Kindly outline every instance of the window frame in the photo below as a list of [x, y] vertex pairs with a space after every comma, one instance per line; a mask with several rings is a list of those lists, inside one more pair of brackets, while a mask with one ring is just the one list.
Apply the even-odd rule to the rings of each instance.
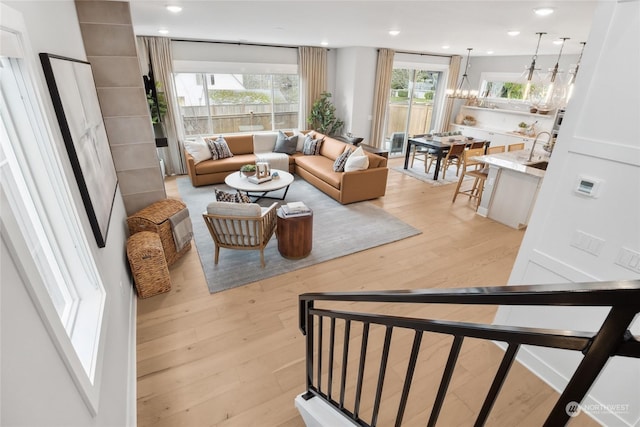
[[[0, 150], [0, 172], [3, 176], [0, 188], [2, 211], [0, 218], [0, 232], [35, 307], [73, 381], [92, 416], [97, 415], [102, 379], [102, 368], [106, 335], [104, 322], [106, 310], [106, 292], [85, 229], [80, 222], [80, 217], [60, 156], [60, 135], [54, 136], [43, 100], [43, 82], [38, 79], [37, 68], [22, 14], [0, 3], [3, 22], [12, 23], [1, 28], [3, 41], [10, 39], [14, 48], [8, 58], [4, 49], [0, 54], [4, 56], [2, 73], [12, 73], [9, 81], [6, 74], [0, 94], [0, 131], [2, 139]], [[54, 299], [63, 299], [54, 304]], [[50, 291], [57, 295], [52, 298]]]

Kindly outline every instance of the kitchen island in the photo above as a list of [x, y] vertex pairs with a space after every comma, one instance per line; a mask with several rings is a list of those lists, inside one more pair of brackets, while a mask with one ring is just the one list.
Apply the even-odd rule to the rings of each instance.
[[487, 217], [516, 229], [526, 228], [535, 203], [539, 189], [543, 179], [550, 155], [544, 151], [536, 151], [530, 160], [530, 149], [510, 152], [482, 156], [475, 158], [489, 167], [489, 172], [486, 181], [482, 199], [477, 211], [479, 215]]

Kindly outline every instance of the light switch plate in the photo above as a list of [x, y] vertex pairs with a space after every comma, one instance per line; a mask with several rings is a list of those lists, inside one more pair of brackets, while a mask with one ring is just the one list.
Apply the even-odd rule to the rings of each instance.
[[615, 263], [619, 265], [632, 271], [640, 274], [640, 253], [624, 247], [622, 247], [619, 252], [616, 258]]

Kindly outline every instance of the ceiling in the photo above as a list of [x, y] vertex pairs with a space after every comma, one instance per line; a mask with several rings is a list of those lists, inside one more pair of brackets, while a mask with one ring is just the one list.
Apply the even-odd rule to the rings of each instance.
[[[325, 42], [329, 48], [354, 47], [382, 47], [408, 52], [466, 55], [466, 48], [473, 48], [472, 56], [497, 55], [533, 55], [538, 39], [536, 32], [546, 32], [541, 41], [539, 54], [558, 54], [559, 46], [551, 43], [561, 37], [569, 37], [562, 53], [580, 53], [581, 43], [587, 39], [597, 1], [550, 0], [530, 1], [483, 1], [479, 0], [461, 1], [406, 1], [356, 0], [323, 1], [307, 0], [271, 1], [140, 0], [129, 0], [135, 34], [160, 36], [159, 29], [169, 30], [166, 36], [176, 39], [191, 39], [292, 46], [318, 46]], [[543, 17], [534, 14], [533, 9], [543, 6], [554, 7], [554, 14]], [[184, 7], [180, 13], [171, 13], [166, 8], [170, 3]], [[520, 34], [514, 37], [506, 35], [508, 30], [519, 30]], [[389, 30], [400, 30], [397, 36], [388, 35]]]

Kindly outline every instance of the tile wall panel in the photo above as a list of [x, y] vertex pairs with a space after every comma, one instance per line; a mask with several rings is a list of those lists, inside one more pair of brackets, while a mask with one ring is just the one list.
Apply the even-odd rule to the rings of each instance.
[[163, 179], [160, 169], [142, 77], [137, 56], [136, 42], [128, 2], [92, 0], [76, 0], [75, 3], [87, 57], [92, 66], [94, 77], [121, 191], [128, 216], [155, 202], [166, 198]]

